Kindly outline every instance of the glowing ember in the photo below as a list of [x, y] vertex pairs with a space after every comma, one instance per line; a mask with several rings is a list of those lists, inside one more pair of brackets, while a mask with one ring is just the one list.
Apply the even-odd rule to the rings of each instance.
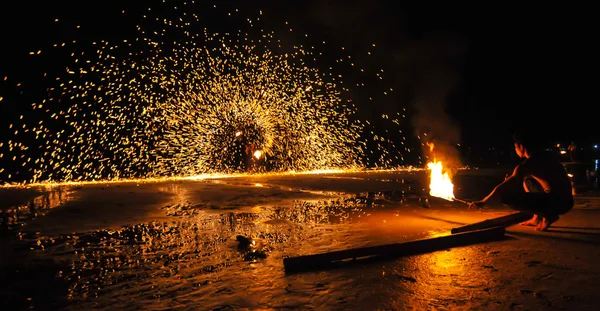
[[[454, 186], [448, 173], [444, 169], [441, 161], [438, 161], [434, 158], [433, 162], [428, 162], [427, 167], [430, 172], [430, 195], [452, 201], [454, 200], [454, 196], [453, 192]], [[429, 143], [430, 151], [433, 151], [433, 143]]]
[[262, 152], [259, 150], [258, 150], [254, 152], [254, 156], [256, 159], [260, 159], [262, 155]]

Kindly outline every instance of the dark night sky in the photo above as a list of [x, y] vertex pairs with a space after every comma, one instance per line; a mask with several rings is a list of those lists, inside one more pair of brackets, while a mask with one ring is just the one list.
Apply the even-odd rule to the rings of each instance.
[[[253, 13], [261, 8], [275, 29], [287, 21], [301, 33], [309, 33], [335, 44], [359, 51], [377, 42], [377, 65], [386, 69], [388, 82], [396, 91], [394, 97], [376, 107], [360, 107], [377, 113], [394, 111], [400, 107], [411, 106], [420, 111], [438, 110], [437, 118], [450, 118], [450, 124], [459, 123], [462, 144], [510, 144], [510, 133], [516, 127], [523, 125], [548, 127], [547, 134], [553, 139], [587, 141], [600, 140], [597, 102], [591, 94], [593, 68], [588, 60], [593, 53], [590, 48], [591, 15], [579, 8], [536, 6], [527, 7], [443, 6], [402, 7], [393, 1], [309, 1], [286, 1], [208, 1]], [[6, 101], [13, 94], [16, 81], [33, 84], [40, 64], [27, 55], [30, 51], [64, 40], [121, 37], [129, 36], [138, 20], [135, 16], [156, 1], [130, 2], [109, 0], [104, 2], [62, 1], [58, 4], [3, 1], [0, 6], [3, 40], [1, 55], [0, 76], [9, 76], [9, 81], [0, 83]], [[119, 13], [124, 9], [129, 13], [125, 17]], [[54, 23], [54, 18], [60, 18], [61, 23]], [[80, 23], [81, 29], [74, 28]]]

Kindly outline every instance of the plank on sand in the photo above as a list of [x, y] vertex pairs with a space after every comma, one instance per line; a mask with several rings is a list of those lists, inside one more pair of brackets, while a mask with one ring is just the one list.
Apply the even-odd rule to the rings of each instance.
[[504, 237], [505, 231], [504, 227], [497, 227], [463, 233], [399, 243], [351, 249], [318, 254], [289, 257], [283, 259], [284, 267], [287, 272], [308, 271], [326, 267], [345, 260], [356, 260], [357, 258], [378, 257], [399, 257], [419, 254], [461, 246], [485, 242], [500, 239]]
[[451, 229], [451, 233], [455, 234], [495, 227], [503, 227], [505, 228], [523, 222], [532, 218], [534, 214], [522, 212], [517, 212], [511, 214], [495, 218], [489, 219], [479, 222]]

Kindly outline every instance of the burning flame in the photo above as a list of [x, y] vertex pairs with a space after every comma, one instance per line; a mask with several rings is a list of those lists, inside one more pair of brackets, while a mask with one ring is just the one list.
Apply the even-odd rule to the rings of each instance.
[[[429, 162], [427, 166], [430, 171], [430, 195], [452, 201], [454, 200], [454, 196], [453, 191], [454, 185], [453, 185], [448, 173], [444, 171], [443, 166], [441, 161], [437, 161], [434, 156], [433, 162]], [[434, 147], [433, 143], [427, 143], [432, 153]]]
[[262, 155], [262, 151], [260, 150], [256, 150], [253, 155], [255, 155], [253, 156], [257, 159], [260, 159]]

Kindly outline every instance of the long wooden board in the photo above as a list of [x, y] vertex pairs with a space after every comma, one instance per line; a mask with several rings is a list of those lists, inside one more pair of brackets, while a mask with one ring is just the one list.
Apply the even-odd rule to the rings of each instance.
[[461, 246], [480, 243], [494, 240], [498, 240], [504, 237], [505, 231], [505, 227], [497, 227], [463, 233], [399, 243], [376, 246], [358, 248], [336, 251], [325, 253], [284, 258], [283, 262], [286, 272], [309, 271], [327, 267], [346, 260], [355, 260], [374, 256], [379, 257], [399, 257], [419, 254]]
[[511, 214], [495, 218], [487, 219], [483, 221], [451, 229], [451, 233], [455, 234], [495, 227], [503, 227], [505, 228], [523, 222], [532, 218], [534, 214], [522, 212], [517, 212]]

